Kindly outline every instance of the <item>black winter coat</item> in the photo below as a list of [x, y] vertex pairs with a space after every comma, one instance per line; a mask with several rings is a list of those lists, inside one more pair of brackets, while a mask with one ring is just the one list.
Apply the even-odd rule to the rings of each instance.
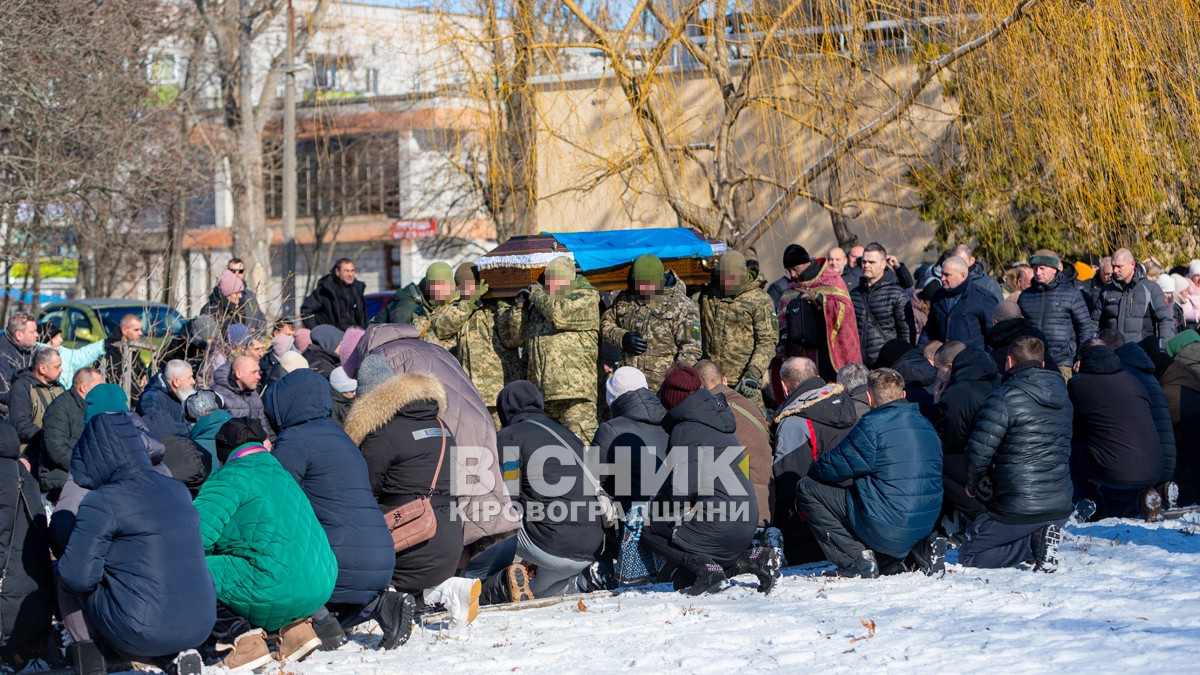
[[388, 586], [396, 562], [391, 536], [371, 490], [366, 462], [358, 448], [331, 418], [332, 402], [327, 381], [310, 370], [297, 370], [284, 377], [266, 392], [264, 406], [269, 421], [278, 434], [271, 453], [302, 487], [323, 527], [338, 562], [338, 579], [330, 602], [366, 605]]
[[340, 361], [334, 356], [328, 353], [314, 342], [304, 351], [302, 355], [309, 364], [309, 368], [328, 380], [332, 373], [339, 365]]
[[908, 295], [901, 287], [893, 270], [888, 267], [878, 282], [871, 286], [865, 276], [860, 278], [857, 286], [853, 286], [850, 293], [857, 319], [863, 363], [873, 365], [880, 350], [887, 341], [894, 339], [901, 339], [907, 342], [911, 341], [906, 313], [908, 305]]
[[1082, 293], [1060, 271], [1049, 284], [1041, 284], [1035, 280], [1030, 287], [1019, 294], [1018, 303], [1024, 316], [1045, 335], [1048, 352], [1057, 364], [1072, 365], [1079, 348], [1095, 337], [1096, 330]]
[[937, 411], [934, 402], [934, 392], [937, 380], [937, 372], [935, 367], [926, 359], [921, 351], [914, 348], [907, 352], [892, 364], [891, 368], [899, 373], [904, 378], [906, 400], [917, 405], [919, 410], [931, 423], [937, 419]]
[[[57, 380], [44, 384], [31, 369], [18, 374], [12, 385], [8, 420], [16, 430], [23, 449], [31, 456], [42, 446], [42, 427], [39, 423], [44, 424], [44, 413], [56, 398], [63, 394], [64, 390]], [[43, 420], [37, 419], [39, 410], [42, 414]]]
[[1106, 346], [1089, 346], [1081, 353], [1080, 370], [1067, 384], [1074, 409], [1074, 441], [1086, 460], [1089, 478], [1101, 484], [1113, 487], [1143, 488], [1155, 485], [1162, 479], [1165, 462], [1147, 391], [1134, 375], [1124, 371], [1120, 359]]
[[42, 491], [50, 495], [52, 501], [57, 501], [57, 496], [67, 479], [72, 449], [83, 432], [86, 403], [73, 388], [53, 401], [43, 417], [44, 432], [42, 449], [37, 466], [38, 481]]
[[[1027, 336], [1036, 338], [1047, 344], [1046, 336], [1026, 318], [1022, 317], [1002, 321], [993, 325], [989, 330], [985, 338], [986, 349], [991, 355], [998, 371], [1002, 373], [1008, 369], [1006, 361], [1011, 344], [1018, 338]], [[1054, 360], [1052, 354], [1046, 353], [1045, 368], [1053, 370], [1057, 368], [1058, 362]]]
[[656, 395], [647, 389], [643, 388], [621, 394], [610, 406], [611, 418], [599, 426], [591, 444], [599, 450], [601, 462], [620, 466], [618, 470], [630, 478], [630, 490], [618, 490], [616, 477], [611, 476], [601, 477], [602, 484], [610, 495], [619, 501], [626, 510], [634, 503], [643, 503], [655, 498], [655, 491], [641, 487], [642, 467], [651, 463], [656, 473], [669, 451], [669, 434], [660, 426], [666, 412]]
[[351, 326], [360, 327], [366, 325], [365, 303], [364, 296], [365, 284], [357, 279], [350, 286], [343, 283], [331, 273], [321, 277], [312, 293], [304, 301], [301, 308], [304, 326], [311, 329], [319, 325], [332, 325], [344, 331]]
[[[1018, 524], [1064, 519], [1072, 513], [1072, 484], [1069, 466], [1073, 417], [1073, 411], [1064, 380], [1060, 372], [1047, 370], [1030, 361], [1017, 366], [1009, 372], [1004, 382], [987, 400], [980, 412], [967, 449], [967, 480], [964, 487], [979, 498], [987, 507], [989, 514], [1002, 522]], [[990, 487], [986, 487], [985, 476], [990, 477]]]
[[990, 357], [979, 350], [969, 348], [957, 354], [953, 362], [949, 382], [937, 405], [938, 416], [935, 425], [945, 454], [963, 454], [974, 430], [978, 413], [1001, 380]]
[[[696, 518], [687, 520], [674, 529], [672, 540], [675, 545], [690, 553], [708, 556], [719, 562], [732, 562], [749, 546], [755, 532], [759, 517], [753, 486], [747, 474], [741, 468], [745, 458], [745, 452], [738, 452], [723, 475], [733, 475], [736, 485], [726, 485], [725, 480], [709, 474], [714, 459], [720, 457], [729, 448], [740, 446], [736, 436], [736, 417], [722, 395], [715, 395], [702, 388], [669, 411], [664, 419], [664, 428], [669, 432], [671, 448], [687, 449], [686, 463], [672, 468], [672, 479], [658, 499], [673, 502], [676, 507], [687, 509], [698, 507]], [[675, 474], [685, 472], [686, 490], [673, 490]], [[712, 486], [711, 490], [701, 490], [701, 486]]]
[[1175, 433], [1172, 423], [1169, 405], [1163, 389], [1155, 375], [1155, 364], [1141, 347], [1136, 344], [1128, 343], [1117, 349], [1116, 353], [1126, 371], [1135, 376], [1145, 387], [1149, 396], [1153, 416], [1164, 458], [1163, 482], [1172, 480], [1174, 475], [1177, 455]]
[[[548, 554], [579, 561], [594, 560], [604, 540], [603, 524], [592, 508], [596, 497], [580, 463], [586, 457], [583, 442], [569, 430], [545, 415], [542, 395], [530, 381], [519, 380], [505, 386], [498, 395], [497, 410], [503, 427], [496, 436], [510, 493], [524, 510], [523, 528], [535, 546]], [[571, 487], [564, 495], [546, 496], [538, 489], [572, 480]], [[561, 460], [534, 455], [551, 447], [561, 454]], [[570, 447], [565, 449], [574, 456], [568, 458], [563, 451], [564, 443]]]
[[194, 498], [212, 471], [214, 456], [188, 436], [178, 434], [174, 425], [164, 413], [155, 413], [141, 418], [151, 435], [163, 444], [164, 452], [162, 463], [170, 472], [171, 476], [185, 485]]
[[970, 268], [968, 277], [969, 281], [996, 298], [997, 303], [1004, 299], [1003, 291], [998, 281], [989, 275], [987, 266], [981, 261], [977, 261]]
[[998, 301], [992, 293], [969, 279], [955, 289], [940, 288], [934, 296], [926, 325], [919, 344], [923, 346], [933, 339], [944, 342], [961, 341], [974, 348], [985, 350], [984, 337], [991, 325], [991, 318]]
[[1157, 284], [1147, 279], [1142, 268], [1138, 265], [1129, 284], [1120, 283], [1115, 276], [1101, 291], [1099, 326], [1100, 330], [1112, 328], [1121, 333], [1127, 342], [1137, 343], [1147, 337], [1156, 336], [1160, 345], [1164, 344], [1175, 335], [1175, 324], [1173, 310], [1167, 304], [1164, 293]]
[[414, 593], [436, 586], [453, 576], [463, 549], [463, 521], [452, 516], [455, 500], [452, 494], [453, 459], [452, 452], [455, 443], [450, 430], [438, 424], [439, 409], [446, 404], [446, 391], [438, 381], [425, 375], [403, 374], [373, 389], [353, 406], [346, 427], [352, 441], [358, 442], [366, 461], [371, 491], [381, 511], [385, 513], [429, 494], [438, 526], [433, 538], [396, 554], [391, 586], [400, 591]]
[[16, 650], [50, 629], [57, 602], [51, 562], [47, 519], [41, 503], [37, 482], [20, 462], [19, 440], [15, 431], [8, 423], [0, 420], [0, 571], [7, 565], [3, 580], [3, 589], [0, 593], [0, 649]]
[[11, 387], [18, 373], [28, 368], [32, 358], [32, 350], [27, 350], [20, 347], [13, 341], [6, 331], [0, 338], [0, 418], [8, 418], [11, 392]]

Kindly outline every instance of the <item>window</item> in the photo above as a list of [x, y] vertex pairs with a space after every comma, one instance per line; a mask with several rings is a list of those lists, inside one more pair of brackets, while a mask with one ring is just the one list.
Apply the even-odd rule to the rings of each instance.
[[316, 54], [313, 57], [314, 83], [316, 88], [322, 90], [340, 90], [343, 86], [344, 73], [353, 71], [354, 66], [353, 61], [348, 55]]
[[70, 342], [75, 341], [82, 341], [89, 342], [104, 339], [105, 335], [96, 335], [92, 333], [92, 326], [87, 314], [81, 310], [72, 307], [67, 310], [66, 324], [62, 328], [64, 341]]
[[[398, 202], [400, 185], [398, 134], [386, 133], [304, 139], [297, 143], [297, 185], [298, 217], [310, 217], [317, 215], [337, 217], [388, 213]], [[282, 144], [275, 142], [266, 148], [264, 160], [264, 196], [268, 218], [282, 218]]]
[[378, 95], [380, 93], [379, 86], [379, 80], [380, 74], [378, 68], [367, 68], [365, 71], [365, 93]]
[[96, 308], [105, 332], [109, 335], [119, 333], [120, 320], [127, 314], [134, 314], [143, 320], [143, 330], [145, 335], [152, 338], [167, 337], [176, 333], [182, 328], [184, 321], [183, 317], [176, 311], [164, 306], [147, 306], [127, 305]]
[[178, 72], [178, 66], [175, 55], [169, 54], [164, 54], [156, 57], [150, 62], [148, 69], [148, 76], [151, 82], [158, 84], [166, 84], [177, 83], [179, 79]]

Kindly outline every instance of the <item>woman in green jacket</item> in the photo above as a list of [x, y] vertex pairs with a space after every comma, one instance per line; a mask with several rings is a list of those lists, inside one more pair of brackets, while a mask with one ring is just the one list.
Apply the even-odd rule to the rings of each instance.
[[263, 631], [279, 631], [281, 660], [300, 660], [320, 644], [311, 626], [310, 616], [330, 599], [338, 572], [337, 563], [324, 532], [300, 486], [263, 445], [266, 435], [259, 422], [237, 417], [225, 424], [217, 434], [217, 452], [223, 466], [212, 474], [195, 499], [207, 563], [217, 589], [218, 615], [214, 636], [219, 645], [233, 643], [233, 649], [222, 664], [232, 672], [248, 671], [266, 665], [271, 659]]

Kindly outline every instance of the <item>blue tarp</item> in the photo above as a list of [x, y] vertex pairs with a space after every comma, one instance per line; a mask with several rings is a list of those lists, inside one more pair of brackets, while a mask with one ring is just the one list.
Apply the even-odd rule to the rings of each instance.
[[[10, 288], [7, 292], [9, 298], [16, 301], [30, 304], [34, 301], [33, 293], [28, 291], [23, 292], [17, 288]], [[39, 293], [38, 300], [40, 304], [44, 304], [54, 302], [60, 302], [67, 299], [63, 297], [44, 293]]]
[[654, 229], [621, 230], [579, 233], [547, 233], [570, 250], [581, 270], [587, 272], [626, 264], [643, 254], [654, 254], [661, 259], [672, 258], [710, 257], [714, 254], [711, 245], [688, 228], [658, 228]]

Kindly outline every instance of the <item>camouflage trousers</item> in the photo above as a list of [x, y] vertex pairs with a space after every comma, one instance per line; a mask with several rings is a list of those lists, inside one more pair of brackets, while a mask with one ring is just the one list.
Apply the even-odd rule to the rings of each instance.
[[595, 401], [584, 399], [562, 399], [564, 400], [545, 401], [545, 411], [548, 416], [572, 431], [587, 445], [591, 443], [598, 427], [597, 416], [597, 405]]

